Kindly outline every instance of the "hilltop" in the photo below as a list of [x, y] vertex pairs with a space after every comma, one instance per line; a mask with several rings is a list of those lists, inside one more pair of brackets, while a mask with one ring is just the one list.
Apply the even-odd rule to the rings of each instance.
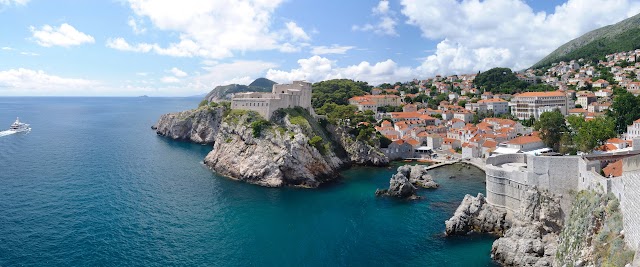
[[204, 99], [210, 102], [214, 101], [226, 100], [230, 100], [232, 93], [253, 92], [272, 92], [272, 86], [277, 83], [265, 78], [259, 78], [254, 81], [248, 85], [233, 84], [221, 86], [217, 86], [204, 97]]
[[601, 59], [606, 55], [640, 48], [640, 13], [618, 23], [600, 28], [587, 33], [561, 46], [541, 60], [532, 66], [532, 68], [541, 68], [562, 61], [566, 61], [583, 58], [589, 60], [597, 60]]

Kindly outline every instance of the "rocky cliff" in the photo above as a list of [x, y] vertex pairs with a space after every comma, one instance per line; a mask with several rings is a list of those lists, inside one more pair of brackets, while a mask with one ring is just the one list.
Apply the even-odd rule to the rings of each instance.
[[302, 187], [317, 187], [322, 183], [338, 178], [338, 170], [344, 165], [344, 161], [335, 154], [331, 141], [323, 133], [319, 133], [314, 130], [319, 128], [316, 122], [308, 120], [293, 110], [284, 111], [274, 116], [271, 122], [262, 119], [257, 113], [238, 110], [233, 110], [222, 122], [214, 143], [214, 149], [206, 156], [204, 163], [216, 172], [234, 179], [269, 187], [293, 186]]
[[[625, 245], [622, 218], [619, 201], [612, 195], [604, 195], [589, 191], [580, 191], [574, 201], [570, 215], [559, 237], [559, 242], [556, 257], [556, 266], [624, 266], [632, 261], [635, 253]], [[636, 262], [630, 266], [638, 266]]]
[[495, 207], [487, 203], [483, 194], [479, 193], [476, 197], [470, 195], [466, 195], [450, 220], [445, 221], [446, 228], [445, 233], [447, 235], [464, 235], [471, 232], [490, 233], [498, 235], [502, 235], [508, 226], [508, 222], [505, 220], [506, 212]]
[[560, 197], [546, 191], [539, 190], [535, 187], [529, 189], [525, 192], [520, 204], [520, 209], [514, 212], [510, 228], [506, 230], [503, 236], [495, 241], [492, 247], [491, 255], [493, 259], [505, 266], [553, 266], [554, 259], [557, 247], [558, 238], [563, 222], [563, 217], [560, 208]]
[[332, 125], [328, 125], [328, 129], [334, 140], [340, 144], [343, 147], [347, 154], [351, 163], [356, 165], [379, 166], [385, 166], [389, 164], [389, 159], [380, 151], [379, 146], [374, 146], [362, 140], [356, 140], [356, 138], [348, 133], [343, 127], [337, 127]]
[[189, 141], [202, 144], [213, 144], [225, 111], [225, 107], [216, 107], [204, 106], [197, 109], [174, 113], [170, 113], [162, 115], [156, 124], [151, 127], [157, 134], [177, 140]]

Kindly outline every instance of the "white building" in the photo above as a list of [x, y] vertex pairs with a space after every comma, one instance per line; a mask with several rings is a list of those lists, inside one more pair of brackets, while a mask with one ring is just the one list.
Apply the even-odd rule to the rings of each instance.
[[513, 97], [510, 103], [512, 115], [521, 120], [529, 119], [532, 115], [537, 120], [543, 112], [559, 109], [563, 116], [567, 114], [568, 99], [565, 93], [558, 91], [553, 91], [551, 92], [526, 92]]
[[508, 111], [509, 102], [498, 98], [493, 98], [491, 99], [481, 100], [476, 103], [467, 103], [465, 107], [468, 110], [473, 111], [477, 113], [492, 111], [496, 115], [507, 113]]
[[636, 120], [635, 120], [631, 126], [630, 124], [627, 128], [627, 132], [625, 135], [625, 139], [628, 140], [632, 140], [636, 138], [640, 138], [640, 119]]
[[231, 105], [231, 109], [237, 109], [252, 110], [257, 112], [268, 120], [277, 109], [286, 108], [301, 107], [307, 109], [311, 114], [315, 114], [311, 105], [312, 90], [311, 83], [300, 81], [295, 81], [291, 84], [274, 84], [271, 93], [251, 92], [234, 94], [232, 98]]

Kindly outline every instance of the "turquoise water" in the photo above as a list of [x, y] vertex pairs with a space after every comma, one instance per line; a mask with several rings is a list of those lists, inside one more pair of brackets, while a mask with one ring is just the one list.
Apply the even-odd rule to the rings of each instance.
[[198, 99], [164, 98], [0, 98], [0, 129], [7, 128], [18, 115], [34, 129], [30, 134], [15, 134], [0, 137], [0, 266], [358, 266], [493, 266], [489, 254], [493, 237], [481, 236], [443, 238], [444, 221], [450, 217], [464, 195], [484, 192], [483, 173], [475, 168], [445, 167], [431, 172], [442, 188], [419, 191], [426, 198], [419, 201], [398, 201], [374, 196], [375, 188], [387, 187], [393, 169], [360, 167], [344, 171], [342, 180], [315, 190], [264, 188], [230, 180], [214, 174], [200, 163], [211, 147], [167, 140], [158, 136], [149, 128], [161, 114], [191, 108], [198, 104]]

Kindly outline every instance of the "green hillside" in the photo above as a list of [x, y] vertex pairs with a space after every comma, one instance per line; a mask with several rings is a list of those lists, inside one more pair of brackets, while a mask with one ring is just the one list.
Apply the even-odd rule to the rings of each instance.
[[583, 58], [589, 60], [598, 60], [603, 59], [605, 55], [620, 52], [634, 50], [640, 48], [640, 13], [613, 25], [606, 26], [587, 33], [563, 45], [531, 67], [534, 68], [541, 68], [550, 66], [553, 63]]

